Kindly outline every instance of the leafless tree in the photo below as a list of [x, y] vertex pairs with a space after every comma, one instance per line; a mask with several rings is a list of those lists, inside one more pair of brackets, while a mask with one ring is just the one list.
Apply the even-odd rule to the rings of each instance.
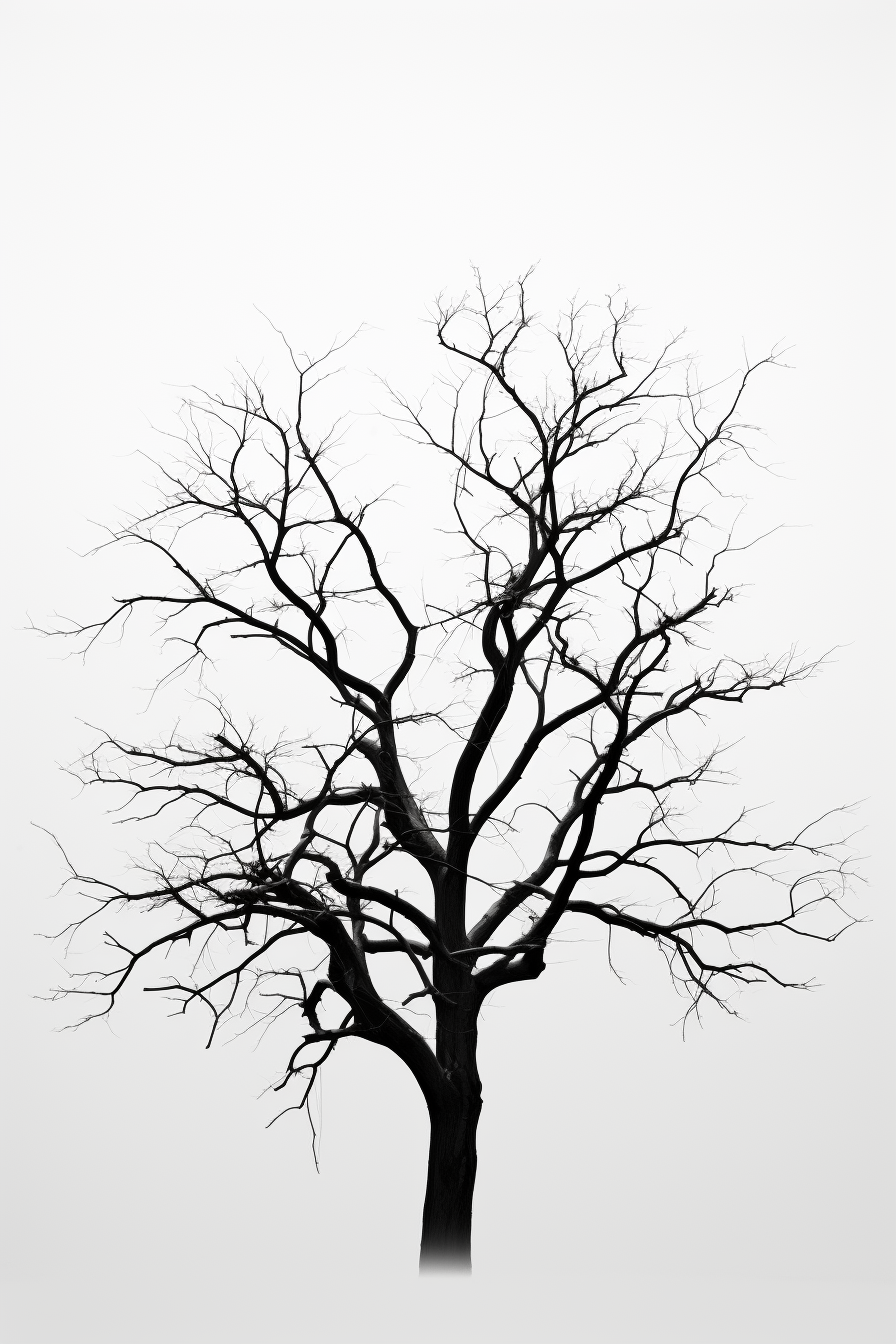
[[[847, 926], [845, 851], [810, 827], [778, 839], [758, 836], [744, 809], [721, 819], [704, 800], [705, 787], [727, 779], [702, 727], [713, 710], [808, 677], [816, 665], [793, 654], [750, 662], [706, 652], [710, 619], [736, 595], [721, 573], [734, 550], [724, 475], [752, 451], [742, 408], [748, 385], [774, 354], [707, 390], [674, 339], [648, 359], [635, 348], [631, 309], [614, 297], [601, 317], [573, 303], [551, 330], [529, 315], [528, 278], [491, 294], [476, 275], [471, 292], [431, 313], [447, 371], [424, 403], [392, 393], [392, 422], [433, 455], [464, 556], [437, 576], [452, 597], [426, 602], [385, 551], [393, 541], [373, 507], [348, 495], [340, 440], [309, 427], [309, 406], [339, 347], [317, 360], [293, 353], [295, 409], [269, 406], [261, 377], [239, 376], [229, 395], [198, 395], [185, 403], [179, 465], [165, 467], [159, 505], [112, 534], [155, 555], [168, 572], [155, 587], [116, 599], [105, 619], [68, 630], [86, 645], [148, 608], [184, 655], [177, 668], [203, 662], [227, 639], [261, 640], [294, 668], [296, 739], [271, 742], [207, 693], [217, 719], [205, 740], [177, 731], [148, 746], [106, 737], [86, 759], [87, 779], [126, 790], [127, 804], [141, 818], [181, 808], [182, 825], [121, 880], [81, 879], [114, 952], [111, 964], [76, 984], [105, 1014], [154, 962], [163, 966], [151, 988], [208, 1011], [212, 1038], [222, 1020], [244, 1011], [300, 1024], [277, 1087], [298, 1087], [295, 1105], [305, 1107], [320, 1068], [349, 1036], [389, 1049], [406, 1064], [425, 1098], [431, 1127], [420, 1264], [468, 1268], [481, 1088], [477, 1060], [478, 1012], [492, 990], [542, 976], [547, 946], [571, 921], [655, 945], [691, 1013], [711, 1002], [733, 1011], [732, 995], [752, 982], [797, 983], [751, 949], [770, 931], [830, 941]], [[312, 705], [315, 682], [327, 691], [325, 725]], [[264, 697], [265, 661], [253, 682]]]

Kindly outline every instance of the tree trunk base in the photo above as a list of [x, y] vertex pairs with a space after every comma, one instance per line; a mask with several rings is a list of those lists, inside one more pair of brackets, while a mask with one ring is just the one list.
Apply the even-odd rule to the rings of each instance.
[[465, 1098], [461, 1104], [432, 1115], [427, 1183], [424, 1203], [420, 1261], [420, 1274], [440, 1273], [467, 1274], [471, 1272], [471, 1233], [473, 1194], [476, 1171], [476, 1130], [481, 1103], [478, 1094]]
[[445, 1248], [441, 1250], [434, 1248], [421, 1249], [419, 1271], [422, 1276], [451, 1274], [456, 1275], [471, 1275], [472, 1267], [470, 1247], [465, 1248]]

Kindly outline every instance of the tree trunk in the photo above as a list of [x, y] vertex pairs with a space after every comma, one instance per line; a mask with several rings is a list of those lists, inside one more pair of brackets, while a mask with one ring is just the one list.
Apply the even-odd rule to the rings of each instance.
[[[427, 1096], [430, 1121], [430, 1140], [427, 1181], [423, 1213], [420, 1264], [421, 1271], [471, 1272], [471, 1230], [473, 1197], [477, 1163], [476, 1134], [482, 1103], [477, 1063], [478, 1003], [472, 980], [473, 966], [435, 956], [433, 966], [436, 1025], [436, 1058], [441, 1070], [441, 1085]], [[436, 921], [445, 946], [461, 948], [467, 943], [463, 916], [465, 879], [461, 871], [449, 871], [435, 889]]]
[[442, 1106], [430, 1108], [430, 1140], [427, 1181], [423, 1215], [420, 1261], [421, 1272], [446, 1271], [469, 1273], [471, 1269], [471, 1230], [473, 1197], [477, 1163], [476, 1132], [482, 1102], [478, 1077], [456, 1079], [456, 1091]]

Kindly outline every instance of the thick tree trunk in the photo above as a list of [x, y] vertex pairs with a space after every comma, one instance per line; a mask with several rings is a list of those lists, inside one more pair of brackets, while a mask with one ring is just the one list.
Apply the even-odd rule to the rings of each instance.
[[[470, 1272], [472, 1208], [477, 1163], [476, 1134], [482, 1103], [477, 1063], [477, 1029], [478, 1003], [472, 980], [472, 965], [435, 957], [432, 976], [436, 990], [436, 1057], [441, 1073], [441, 1084], [427, 1096], [430, 1121], [430, 1141], [427, 1180], [423, 1214], [420, 1263], [421, 1272], [438, 1271]], [[465, 946], [463, 873], [451, 870], [436, 888], [436, 922], [445, 945], [456, 949]]]
[[427, 1181], [423, 1215], [420, 1262], [421, 1272], [440, 1271], [471, 1272], [471, 1233], [473, 1198], [477, 1163], [476, 1134], [481, 1105], [478, 1077], [461, 1079], [455, 1095], [446, 1099], [446, 1105], [429, 1110], [431, 1129]]

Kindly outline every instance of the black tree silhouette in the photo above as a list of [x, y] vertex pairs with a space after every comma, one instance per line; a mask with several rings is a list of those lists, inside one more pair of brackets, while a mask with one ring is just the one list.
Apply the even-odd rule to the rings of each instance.
[[[118, 599], [105, 620], [64, 630], [85, 645], [145, 608], [160, 617], [165, 637], [187, 645], [177, 670], [204, 660], [223, 638], [260, 640], [295, 661], [301, 740], [266, 743], [211, 694], [204, 696], [217, 720], [204, 741], [177, 732], [144, 747], [107, 735], [85, 761], [87, 779], [127, 789], [127, 806], [144, 818], [178, 807], [183, 825], [120, 882], [81, 877], [116, 960], [65, 991], [100, 996], [98, 1014], [108, 1013], [142, 967], [163, 960], [166, 974], [148, 987], [209, 1011], [212, 1037], [223, 1018], [246, 1010], [305, 1019], [277, 1087], [297, 1081], [303, 1108], [319, 1071], [342, 1039], [356, 1037], [391, 1050], [409, 1067], [427, 1103], [432, 1133], [423, 1216], [421, 1265], [468, 1267], [481, 1088], [477, 1065], [477, 1015], [491, 990], [542, 975], [548, 943], [573, 915], [655, 944], [692, 1012], [711, 1001], [732, 1011], [731, 994], [751, 982], [795, 983], [750, 950], [769, 930], [830, 941], [852, 921], [842, 903], [848, 876], [842, 845], [818, 838], [817, 824], [779, 840], [757, 836], [745, 811], [702, 827], [691, 819], [705, 786], [724, 780], [716, 749], [685, 751], [678, 725], [806, 677], [818, 666], [795, 655], [749, 663], [704, 652], [709, 619], [736, 595], [720, 574], [732, 551], [731, 502], [719, 486], [728, 465], [752, 453], [741, 407], [748, 384], [774, 354], [707, 390], [674, 339], [649, 360], [629, 350], [632, 311], [613, 298], [595, 338], [590, 308], [571, 305], [552, 332], [529, 316], [526, 278], [491, 295], [478, 277], [470, 295], [434, 308], [434, 328], [449, 365], [435, 409], [393, 394], [393, 422], [450, 465], [450, 502], [466, 561], [453, 603], [407, 596], [375, 509], [345, 496], [338, 438], [308, 428], [308, 405], [340, 346], [317, 361], [292, 353], [297, 401], [291, 415], [268, 406], [261, 378], [240, 377], [229, 396], [201, 395], [185, 403], [180, 466], [165, 468], [160, 505], [112, 534], [156, 554], [168, 571], [157, 587]], [[330, 697], [322, 728], [306, 688], [316, 680]], [[140, 942], [120, 930], [139, 913]]]

